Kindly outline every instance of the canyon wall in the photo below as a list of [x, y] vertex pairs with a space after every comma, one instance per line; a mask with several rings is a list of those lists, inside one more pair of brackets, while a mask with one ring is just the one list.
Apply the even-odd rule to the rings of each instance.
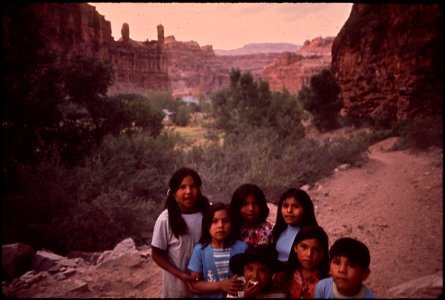
[[443, 49], [442, 12], [441, 7], [437, 4], [354, 4], [349, 18], [335, 39], [332, 48], [332, 72], [336, 77], [341, 88], [341, 92], [345, 105], [345, 113], [358, 117], [365, 116], [377, 117], [384, 114], [395, 120], [411, 118], [415, 116], [427, 116], [442, 113], [443, 93]]
[[325, 68], [330, 68], [331, 58], [331, 48], [334, 37], [328, 37], [324, 38], [318, 37], [311, 41], [307, 40], [301, 48], [296, 52], [284, 52], [271, 64], [265, 67], [262, 76], [264, 80], [268, 81], [271, 91], [279, 91], [285, 89], [292, 93], [298, 93], [301, 88], [306, 85], [309, 85], [310, 78]]
[[[167, 69], [167, 58], [162, 48], [162, 37], [159, 43], [159, 34], [163, 34], [163, 27], [158, 27], [158, 40], [142, 42], [132, 41], [129, 36], [118, 41], [114, 40], [111, 34], [111, 23], [96, 11], [95, 7], [85, 3], [30, 3], [17, 5], [16, 9], [22, 10], [23, 15], [34, 16], [42, 24], [41, 32], [46, 39], [46, 48], [58, 53], [62, 61], [67, 60], [76, 55], [82, 55], [93, 56], [112, 63], [115, 73], [115, 83], [109, 88], [109, 93], [124, 92], [151, 89], [168, 89], [170, 85]], [[7, 24], [9, 16], [3, 15], [3, 24]], [[4, 35], [12, 38], [4, 26]]]
[[43, 23], [42, 33], [48, 40], [47, 48], [56, 51], [63, 60], [68, 60], [77, 54], [92, 56], [108, 61], [114, 66], [114, 82], [108, 90], [108, 94], [125, 93], [136, 93], [145, 94], [150, 90], [171, 90], [174, 96], [196, 96], [200, 94], [210, 95], [228, 84], [230, 68], [238, 68], [244, 72], [250, 71], [255, 79], [262, 78], [270, 82], [271, 90], [280, 90], [285, 87], [292, 92], [296, 92], [321, 68], [330, 63], [330, 49], [326, 52], [321, 46], [326, 46], [323, 39], [319, 38], [307, 43], [301, 48], [303, 59], [296, 59], [295, 54], [261, 53], [238, 55], [215, 55], [211, 45], [201, 47], [196, 41], [183, 42], [175, 40], [174, 36], [164, 37], [164, 27], [158, 24], [158, 35], [156, 40], [136, 41], [130, 37], [131, 27], [123, 23], [120, 38], [116, 41], [112, 38], [110, 22], [97, 12], [94, 6], [84, 3], [31, 3], [20, 7], [31, 11]]

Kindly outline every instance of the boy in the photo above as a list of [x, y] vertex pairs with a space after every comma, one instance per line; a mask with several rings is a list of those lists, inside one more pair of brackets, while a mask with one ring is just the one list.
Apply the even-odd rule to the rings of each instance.
[[370, 263], [370, 254], [366, 245], [359, 241], [351, 238], [341, 238], [334, 242], [329, 251], [330, 265], [330, 271], [331, 277], [320, 280], [317, 284], [315, 289], [314, 298], [376, 298], [372, 293], [362, 282], [366, 280], [370, 273], [369, 265]]
[[258, 246], [249, 245], [245, 252], [234, 255], [230, 260], [230, 267], [234, 273], [241, 275], [240, 280], [246, 283], [244, 291], [239, 291], [237, 296], [228, 294], [226, 298], [235, 298], [239, 297], [250, 298], [286, 298], [287, 296], [286, 292], [280, 291], [274, 288], [272, 278], [275, 272], [284, 270], [284, 264], [277, 259], [278, 254], [272, 245], [256, 245]]

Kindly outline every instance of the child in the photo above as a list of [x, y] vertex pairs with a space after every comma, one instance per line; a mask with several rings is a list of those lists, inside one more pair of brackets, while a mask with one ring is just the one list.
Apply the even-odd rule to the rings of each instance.
[[289, 257], [288, 266], [290, 270], [292, 270], [289, 290], [291, 298], [313, 298], [316, 284], [321, 279], [328, 277], [329, 272], [328, 237], [322, 227], [314, 226], [306, 226], [301, 228], [293, 243], [293, 249]]
[[260, 245], [265, 244], [267, 245], [272, 243], [272, 231], [273, 225], [266, 220], [269, 214], [269, 210], [266, 199], [263, 192], [257, 185], [251, 184], [243, 184], [237, 188], [233, 194], [229, 207], [229, 210], [232, 217], [234, 230], [239, 235], [241, 239], [249, 245]]
[[[272, 278], [275, 272], [282, 271], [284, 267], [284, 264], [278, 260], [276, 251], [272, 245], [259, 245], [257, 246], [249, 245], [245, 252], [233, 256], [230, 261], [230, 268], [239, 275], [242, 275], [242, 280], [246, 283], [244, 289], [238, 297], [251, 298], [286, 298], [288, 294], [274, 289]], [[228, 295], [227, 298], [236, 298], [236, 296]]]
[[194, 289], [198, 291], [204, 298], [223, 298], [228, 293], [236, 293], [240, 288], [240, 283], [229, 269], [229, 259], [236, 254], [244, 252], [248, 245], [237, 239], [232, 229], [232, 222], [226, 205], [222, 203], [214, 203], [204, 215], [202, 223], [202, 235], [199, 242], [194, 249], [188, 267], [196, 281], [192, 285]]
[[314, 294], [315, 298], [375, 298], [371, 291], [361, 283], [369, 277], [370, 271], [369, 267], [370, 261], [370, 254], [367, 246], [360, 241], [347, 237], [338, 239], [331, 247], [329, 252], [330, 260], [330, 271], [331, 277], [321, 280], [317, 283]]
[[201, 194], [201, 178], [195, 170], [188, 168], [181, 168], [176, 171], [170, 179], [165, 208], [158, 217], [154, 227], [151, 245], [152, 249], [152, 258], [162, 269], [162, 298], [182, 298], [191, 296], [192, 289], [191, 282], [194, 278], [187, 272], [187, 266], [194, 247], [198, 243], [201, 233], [202, 212], [206, 210], [209, 206], [209, 202], [207, 198]]
[[281, 195], [277, 209], [277, 216], [276, 223], [273, 229], [273, 239], [278, 255], [278, 259], [284, 262], [287, 262], [292, 246], [294, 240], [301, 227], [310, 225], [314, 226], [318, 226], [318, 224], [315, 217], [313, 203], [308, 194], [303, 190], [294, 188], [290, 188]]

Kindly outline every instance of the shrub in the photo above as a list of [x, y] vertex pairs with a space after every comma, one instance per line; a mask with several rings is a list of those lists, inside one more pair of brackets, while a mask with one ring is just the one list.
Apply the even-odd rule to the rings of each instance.
[[396, 149], [410, 149], [414, 151], [420, 151], [425, 150], [432, 146], [443, 147], [443, 120], [442, 116], [432, 116], [432, 117], [410, 120], [399, 125], [397, 129], [400, 134], [401, 138], [395, 146]]

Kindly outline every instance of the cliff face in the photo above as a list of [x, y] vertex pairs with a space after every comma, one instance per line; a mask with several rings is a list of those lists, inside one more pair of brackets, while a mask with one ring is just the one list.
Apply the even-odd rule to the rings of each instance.
[[[309, 77], [318, 71], [320, 62], [323, 66], [329, 63], [319, 45], [324, 44], [322, 39], [316, 39], [302, 48], [304, 59], [289, 59], [286, 54], [280, 59], [280, 53], [261, 53], [232, 56], [216, 56], [211, 46], [200, 47], [195, 41], [185, 42], [176, 41], [173, 36], [164, 37], [164, 28], [159, 24], [157, 40], [140, 42], [131, 39], [129, 25], [124, 23], [121, 31], [122, 36], [118, 41], [114, 40], [111, 34], [111, 23], [96, 11], [95, 7], [85, 3], [35, 3], [24, 6], [35, 14], [43, 23], [42, 33], [48, 38], [48, 48], [57, 51], [60, 55], [62, 60], [67, 60], [78, 54], [93, 56], [106, 60], [112, 63], [115, 73], [115, 79], [113, 84], [108, 90], [108, 94], [125, 93], [139, 93], [144, 94], [150, 89], [163, 90], [170, 89], [174, 96], [197, 95], [201, 93], [209, 95], [215, 91], [228, 85], [230, 68], [239, 68], [242, 72], [250, 71], [255, 79], [262, 78], [270, 82], [272, 89], [279, 90], [283, 87], [287, 87], [289, 91], [297, 92]], [[264, 72], [265, 66], [271, 65], [278, 58], [277, 66], [282, 69], [276, 73]], [[291, 71], [282, 61], [293, 64]]]
[[215, 55], [211, 46], [206, 46], [200, 47], [199, 44], [193, 41], [187, 42], [177, 42], [173, 36], [169, 36], [165, 38], [164, 47], [166, 55], [168, 59], [168, 64], [167, 68], [171, 84], [172, 91], [174, 96], [195, 95], [202, 93], [210, 94], [213, 90], [221, 88], [227, 81], [224, 69], [218, 64], [214, 62]]
[[296, 53], [288, 52], [283, 53], [271, 64], [265, 67], [262, 75], [263, 79], [269, 82], [270, 89], [274, 91], [279, 91], [286, 88], [289, 92], [296, 93], [305, 85], [308, 85], [311, 77], [321, 71], [322, 69], [330, 67], [331, 59], [331, 48], [334, 37], [329, 37], [323, 38], [319, 37], [310, 41], [306, 41], [303, 46]]
[[176, 41], [172, 35], [165, 38], [164, 47], [168, 60], [168, 73], [171, 84], [171, 88], [174, 96], [196, 95], [200, 93], [209, 95], [213, 92], [228, 85], [229, 79], [229, 73], [231, 68], [238, 68], [244, 72], [250, 71], [256, 79], [261, 77], [264, 66], [270, 64], [280, 54], [276, 53], [262, 53], [246, 55], [230, 56], [216, 56], [211, 46], [206, 46], [200, 47], [199, 44], [193, 41], [185, 42]]
[[393, 119], [404, 119], [420, 116], [438, 114], [442, 114], [443, 80], [443, 56], [442, 13], [438, 4], [412, 4], [408, 5], [388, 4], [354, 4], [349, 18], [334, 41], [332, 48], [332, 71], [341, 86], [341, 93], [344, 100], [346, 113], [355, 116], [378, 116], [383, 113], [387, 113]]
[[[33, 3], [22, 7], [32, 12], [43, 24], [42, 32], [48, 41], [47, 48], [59, 53], [62, 60], [66, 60], [78, 54], [92, 56], [112, 62], [115, 72], [115, 83], [109, 88], [109, 93], [134, 91], [136, 89], [169, 89], [169, 82], [167, 70], [166, 57], [162, 49], [162, 41], [135, 42], [128, 38], [114, 41], [111, 32], [111, 23], [105, 20], [104, 16], [100, 15], [93, 6], [83, 3], [62, 4], [58, 3]], [[163, 34], [163, 29], [158, 27], [158, 32]]]

